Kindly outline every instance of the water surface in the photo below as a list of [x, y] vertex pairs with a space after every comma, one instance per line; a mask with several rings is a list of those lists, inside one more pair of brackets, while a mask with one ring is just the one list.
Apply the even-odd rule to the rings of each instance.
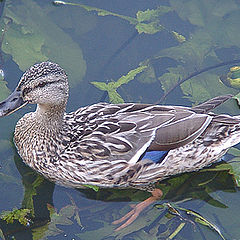
[[[58, 63], [68, 72], [71, 86], [67, 111], [74, 111], [79, 107], [102, 101], [111, 101], [106, 94], [92, 85], [93, 81], [109, 83], [115, 81], [140, 65], [147, 65], [147, 70], [139, 74], [127, 84], [116, 89], [125, 102], [158, 103], [163, 94], [179, 80], [210, 66], [236, 59], [240, 51], [240, 40], [238, 28], [239, 18], [239, 3], [235, 1], [184, 1], [180, 0], [158, 1], [84, 1], [80, 3], [134, 18], [143, 11], [154, 10], [141, 24], [151, 24], [160, 30], [155, 33], [138, 33], [134, 25], [121, 17], [111, 16], [98, 16], [96, 11], [89, 11], [77, 6], [54, 6], [51, 1], [7, 1], [2, 2], [1, 24], [4, 34], [1, 39], [1, 67], [4, 71], [7, 87], [1, 83], [0, 99], [6, 97], [7, 89], [13, 90], [25, 69], [34, 63], [49, 59]], [[7, 224], [5, 220], [0, 220], [0, 226], [6, 239], [47, 239], [51, 240], [72, 239], [137, 239], [222, 239], [219, 234], [208, 226], [196, 222], [195, 217], [187, 215], [184, 211], [180, 211], [180, 217], [154, 205], [145, 210], [131, 226], [118, 233], [114, 232], [115, 227], [110, 223], [131, 210], [131, 205], [150, 197], [149, 193], [131, 189], [127, 190], [101, 189], [97, 192], [91, 189], [82, 190], [70, 189], [55, 185], [41, 178], [21, 162], [12, 141], [13, 129], [18, 119], [25, 113], [34, 110], [36, 106], [28, 106], [10, 116], [0, 119], [0, 179], [1, 183], [0, 212], [32, 207], [35, 212], [34, 222], [29, 217], [29, 223], [26, 227], [17, 221]], [[217, 227], [226, 239], [239, 239], [239, 193], [236, 181], [240, 174], [239, 165], [234, 164], [234, 175], [226, 171], [205, 171], [180, 175], [160, 183], [166, 194], [163, 200], [157, 203], [172, 202], [183, 208], [197, 212]], [[161, 104], [169, 104], [190, 106], [204, 101], [215, 96], [228, 93], [237, 94], [238, 90], [225, 85], [218, 80], [220, 76], [226, 74], [233, 65], [228, 65], [207, 71], [189, 80], [171, 92]], [[239, 108], [233, 100], [216, 109], [217, 113], [222, 112], [239, 115]], [[239, 154], [229, 154], [209, 169], [215, 169], [234, 158], [238, 162]], [[169, 7], [165, 14], [154, 12], [159, 7]], [[184, 43], [175, 37], [173, 31], [186, 38]]]

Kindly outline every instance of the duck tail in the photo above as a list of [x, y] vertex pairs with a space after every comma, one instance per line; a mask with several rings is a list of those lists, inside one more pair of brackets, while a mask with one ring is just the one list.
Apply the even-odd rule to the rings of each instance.
[[190, 109], [197, 113], [207, 113], [223, 103], [233, 97], [233, 95], [229, 94], [228, 95], [224, 95], [213, 98], [203, 103], [193, 107]]

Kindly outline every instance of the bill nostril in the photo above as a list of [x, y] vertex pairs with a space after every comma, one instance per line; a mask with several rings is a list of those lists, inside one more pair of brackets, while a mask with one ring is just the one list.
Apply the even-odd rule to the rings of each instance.
[[18, 98], [14, 97], [16, 98], [14, 98], [9, 102], [14, 102], [18, 100]]

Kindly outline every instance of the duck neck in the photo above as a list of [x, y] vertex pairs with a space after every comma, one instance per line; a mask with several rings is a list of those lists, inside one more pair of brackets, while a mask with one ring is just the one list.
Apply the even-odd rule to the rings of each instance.
[[65, 112], [66, 106], [62, 104], [58, 105], [44, 105], [38, 104], [35, 113], [35, 118], [38, 123], [43, 127], [44, 126], [46, 126], [47, 129], [54, 132], [59, 130], [62, 128], [63, 122], [63, 117]]

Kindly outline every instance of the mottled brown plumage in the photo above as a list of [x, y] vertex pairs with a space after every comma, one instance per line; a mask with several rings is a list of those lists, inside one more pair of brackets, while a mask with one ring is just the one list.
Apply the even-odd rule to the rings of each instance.
[[[229, 147], [238, 143], [239, 127], [239, 118], [226, 115], [215, 115], [208, 112], [231, 97], [230, 95], [219, 97], [192, 108], [176, 106], [162, 106], [146, 104], [114, 104], [100, 103], [81, 108], [74, 112], [66, 114], [65, 110], [68, 97], [68, 85], [67, 76], [63, 69], [54, 63], [45, 62], [32, 66], [22, 77], [15, 91], [22, 100], [20, 106], [29, 103], [38, 104], [36, 111], [25, 115], [17, 123], [14, 136], [16, 146], [21, 157], [28, 165], [49, 179], [63, 185], [80, 187], [84, 184], [96, 185], [102, 187], [140, 187], [178, 173], [197, 170], [215, 161], [224, 154]], [[150, 160], [139, 160], [146, 150], [169, 151], [163, 161], [156, 163]], [[0, 105], [0, 115], [5, 115], [12, 111], [7, 108], [9, 101], [3, 101]]]
[[[71, 113], [65, 113], [68, 96], [68, 80], [65, 71], [55, 63], [45, 62], [33, 66], [24, 73], [15, 91], [4, 101], [0, 103], [0, 116], [8, 115], [28, 103], [37, 104], [36, 111], [24, 115], [18, 122], [15, 129], [14, 138], [19, 154], [25, 163], [50, 180], [66, 186], [79, 187], [86, 184], [102, 187], [127, 187], [144, 188], [150, 184], [176, 174], [184, 172], [195, 171], [208, 165], [222, 157], [229, 148], [239, 142], [240, 130], [240, 120], [238, 116], [234, 117], [227, 115], [217, 115], [208, 112], [215, 107], [229, 99], [230, 95], [217, 97], [193, 108], [176, 106], [162, 106], [147, 104], [137, 104], [133, 103], [121, 104], [114, 104], [100, 103], [81, 108]], [[146, 151], [167, 151], [163, 158], [158, 162], [142, 158]]]

